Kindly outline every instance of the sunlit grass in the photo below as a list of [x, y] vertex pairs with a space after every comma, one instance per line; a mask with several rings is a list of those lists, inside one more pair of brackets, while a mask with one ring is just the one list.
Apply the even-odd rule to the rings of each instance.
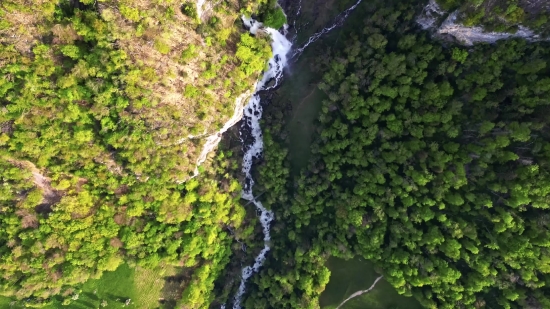
[[[82, 290], [78, 294], [78, 299], [72, 301], [69, 305], [63, 306], [61, 297], [56, 297], [52, 304], [42, 308], [46, 309], [59, 309], [63, 308], [78, 309], [118, 308], [153, 309], [160, 308], [161, 305], [159, 301], [163, 296], [166, 279], [166, 277], [177, 276], [177, 268], [170, 266], [161, 266], [156, 269], [146, 269], [139, 267], [131, 267], [124, 263], [116, 270], [112, 272], [105, 272], [101, 278], [96, 280], [89, 280], [82, 286]], [[15, 301], [9, 298], [0, 296], [0, 309], [15, 309], [24, 308], [25, 301]], [[126, 305], [127, 300], [129, 304]]]

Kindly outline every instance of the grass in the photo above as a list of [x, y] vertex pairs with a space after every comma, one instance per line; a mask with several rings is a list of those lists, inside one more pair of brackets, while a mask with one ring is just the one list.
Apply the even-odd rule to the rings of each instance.
[[[143, 308], [136, 303], [136, 290], [134, 286], [134, 279], [135, 269], [130, 267], [125, 263], [112, 272], [105, 272], [100, 279], [87, 281], [84, 285], [78, 300], [72, 302], [67, 308], [76, 309], [107, 308], [122, 308], [127, 298], [132, 300], [126, 308]], [[52, 309], [61, 307], [59, 303], [45, 308]], [[104, 300], [108, 305], [104, 307], [100, 305]]]
[[310, 156], [310, 147], [315, 129], [315, 120], [317, 119], [321, 106], [322, 101], [327, 96], [317, 88], [318, 77], [312, 73], [308, 66], [308, 62], [302, 60], [290, 68], [290, 75], [287, 76], [283, 85], [278, 92], [280, 100], [290, 101], [292, 105], [292, 113], [285, 119], [286, 127], [289, 133], [288, 139], [289, 155], [291, 166], [291, 170], [294, 175], [298, 175], [299, 171], [306, 167]]
[[[316, 128], [316, 121], [322, 105], [322, 101], [327, 97], [317, 86], [321, 78], [320, 74], [315, 72], [310, 66], [323, 57], [323, 51], [329, 48], [338, 49], [350, 30], [362, 29], [362, 20], [366, 15], [365, 11], [370, 3], [366, 2], [352, 13], [342, 28], [336, 29], [309, 47], [296, 63], [291, 64], [284, 82], [277, 92], [277, 100], [281, 102], [290, 102], [292, 106], [292, 112], [285, 118], [285, 125], [288, 132], [288, 141], [289, 157], [291, 165], [291, 175], [296, 176], [306, 167], [311, 155], [310, 147]], [[331, 271], [331, 278], [319, 301], [322, 309], [333, 309], [353, 293], [362, 290], [368, 289], [379, 275], [370, 262], [357, 258], [348, 261], [336, 258], [330, 258], [327, 265]], [[421, 305], [413, 298], [402, 296], [386, 281], [382, 278], [370, 292], [352, 299], [345, 304], [341, 309], [422, 309]], [[350, 6], [352, 1], [340, 0], [339, 5], [343, 7], [341, 11]], [[304, 12], [314, 11], [315, 2], [311, 3], [304, 6]], [[327, 16], [319, 16], [317, 20], [328, 20]], [[307, 38], [299, 36], [298, 42]]]
[[[105, 272], [101, 278], [96, 280], [89, 280], [84, 284], [77, 300], [72, 301], [69, 305], [63, 306], [61, 297], [55, 299], [54, 303], [42, 309], [57, 309], [61, 308], [80, 309], [117, 308], [140, 309], [155, 309], [160, 307], [159, 299], [164, 298], [165, 278], [176, 276], [177, 268], [170, 266], [165, 266], [152, 270], [139, 267], [131, 267], [126, 264], [124, 264], [112, 272]], [[0, 309], [4, 309], [12, 308], [16, 309], [24, 307], [22, 302], [18, 302], [10, 307], [13, 300], [5, 297], [0, 297]], [[131, 300], [129, 305], [125, 307], [125, 302], [129, 299]], [[105, 308], [101, 305], [104, 300], [106, 304]]]
[[290, 144], [292, 148], [290, 152], [290, 157], [294, 165], [292, 170], [297, 171], [307, 166], [310, 155], [310, 147], [315, 129], [315, 122], [322, 106], [322, 102], [327, 96], [315, 86], [306, 88], [308, 90], [312, 88], [308, 95], [298, 102], [297, 106], [293, 106], [294, 110], [293, 116], [288, 123], [287, 127], [289, 131]]
[[176, 276], [177, 268], [170, 266], [167, 266], [152, 270], [150, 269], [137, 268], [134, 277], [134, 284], [137, 294], [136, 299], [136, 303], [139, 304], [140, 308], [157, 308], [160, 306], [159, 299], [166, 298], [164, 295], [163, 290], [165, 286], [165, 277], [171, 277]]
[[6, 297], [0, 296], [0, 308], [4, 309], [5, 307], [6, 309], [10, 308], [10, 304], [12, 301], [12, 300]]
[[[339, 304], [356, 291], [368, 289], [379, 275], [374, 269], [373, 264], [360, 258], [355, 258], [351, 260], [347, 260], [331, 257], [327, 263], [327, 265], [331, 271], [330, 281], [326, 287], [320, 298], [320, 302], [321, 308], [326, 309], [336, 308]], [[413, 298], [403, 296], [398, 294], [396, 290], [386, 281], [382, 278], [371, 291], [358, 297], [349, 300], [341, 309], [422, 309], [422, 306]]]
[[[346, 32], [355, 29], [361, 29], [359, 26], [364, 16], [358, 7], [348, 18], [342, 27], [336, 29], [308, 47], [296, 62], [290, 64], [285, 80], [277, 92], [277, 100], [284, 102], [291, 102], [292, 112], [285, 120], [286, 128], [289, 133], [288, 140], [289, 157], [291, 164], [291, 174], [296, 177], [307, 165], [311, 153], [310, 148], [316, 128], [316, 123], [323, 101], [328, 97], [318, 88], [318, 84], [321, 80], [321, 74], [313, 70], [311, 66], [316, 64], [321, 58], [326, 56], [325, 51], [331, 48], [339, 48], [338, 44], [344, 41]], [[306, 33], [311, 34], [314, 29], [318, 30], [331, 23], [334, 17], [340, 12], [351, 6], [356, 1], [350, 0], [329, 0], [339, 10], [329, 10], [330, 12], [319, 11], [319, 5], [316, 1], [310, 2], [303, 2], [303, 8], [304, 19], [300, 19], [300, 23], [309, 23], [312, 18], [310, 26], [300, 30], [297, 42], [307, 40], [307, 36], [301, 37]], [[300, 42], [294, 45], [300, 46]]]
[[354, 4], [357, 0], [315, 0], [311, 1], [302, 1], [301, 4], [302, 5], [300, 17], [296, 22], [296, 26], [299, 30], [297, 35], [296, 46], [299, 46], [306, 42], [312, 34], [331, 24], [339, 13], [345, 10]]

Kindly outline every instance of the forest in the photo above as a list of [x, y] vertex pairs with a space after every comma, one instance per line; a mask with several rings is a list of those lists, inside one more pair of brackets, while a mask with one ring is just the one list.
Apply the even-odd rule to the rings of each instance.
[[233, 237], [248, 238], [243, 222], [246, 213], [240, 202], [240, 186], [233, 152], [221, 149], [193, 174], [204, 141], [194, 137], [216, 131], [231, 115], [236, 97], [251, 88], [271, 54], [267, 38], [252, 38], [238, 23], [240, 14], [250, 14], [260, 9], [277, 16], [267, 2], [227, 2], [208, 12], [205, 22], [176, 1], [42, 1], [34, 7], [22, 0], [0, 2], [0, 109], [0, 295], [23, 303], [28, 307], [69, 305], [77, 299], [82, 284], [126, 263], [148, 268], [166, 264], [185, 268], [188, 278], [182, 287], [181, 306], [200, 309], [212, 302], [213, 283], [230, 259]]
[[264, 135], [267, 148], [258, 176], [260, 185], [268, 192], [260, 198], [275, 211], [277, 220], [274, 227], [276, 248], [251, 288], [245, 308], [319, 308], [318, 299], [331, 275], [325, 265], [328, 256], [347, 258], [358, 256], [375, 263], [378, 270], [401, 294], [417, 298], [425, 308], [550, 308], [549, 241], [549, 167], [550, 151], [548, 123], [550, 80], [550, 45], [517, 39], [465, 47], [431, 39], [429, 33], [419, 31], [414, 19], [417, 8], [414, 2], [394, 1], [364, 8], [362, 25], [339, 37], [347, 40], [338, 47], [319, 54], [314, 70], [321, 77], [317, 87], [327, 95], [320, 112], [308, 167], [296, 178], [289, 173], [288, 142], [283, 105], [272, 107], [265, 121], [270, 130]]
[[[265, 240], [254, 205], [242, 199], [242, 138], [236, 126], [225, 133], [217, 150], [200, 159], [207, 137], [214, 136], [233, 115], [236, 100], [252, 91], [272, 55], [269, 35], [251, 35], [242, 25], [241, 16], [251, 16], [278, 30], [288, 23], [285, 3], [269, 0], [228, 0], [215, 3], [167, 0], [41, 0], [31, 5], [25, 0], [0, 1], [0, 150], [0, 297], [21, 308], [82, 308], [78, 297], [88, 284], [119, 270], [128, 275], [138, 267], [154, 272], [168, 265], [179, 271], [174, 304], [153, 300], [161, 308], [216, 308], [232, 306], [243, 266], [253, 263]], [[275, 213], [265, 263], [248, 281], [242, 304], [243, 308], [320, 308], [319, 299], [332, 277], [327, 264], [329, 257], [367, 259], [398, 293], [416, 299], [424, 308], [522, 308], [535, 309], [550, 308], [550, 127], [550, 42], [513, 39], [465, 47], [422, 30], [415, 20], [426, 4], [411, 0], [361, 2], [350, 26], [329, 44], [315, 50], [315, 59], [308, 64], [316, 79], [314, 88], [322, 94], [306, 167], [299, 169], [292, 161], [287, 122], [294, 111], [276, 102], [276, 90], [263, 92], [263, 154], [254, 161], [255, 197]], [[458, 10], [465, 26], [483, 25], [489, 31], [517, 31], [519, 26], [531, 27], [538, 35], [548, 35], [548, 10], [519, 1], [466, 1], [436, 0], [447, 12]], [[144, 304], [108, 302], [97, 298], [97, 306], [145, 308]], [[313, 20], [324, 9], [311, 1]], [[340, 9], [347, 1], [324, 4]]]
[[527, 1], [515, 0], [505, 1], [471, 0], [462, 1], [452, 0], [435, 0], [444, 10], [451, 11], [457, 11], [461, 13], [461, 22], [466, 26], [483, 26], [487, 31], [506, 32], [510, 32], [514, 33], [518, 31], [520, 26], [526, 26], [530, 29], [547, 36], [550, 32], [549, 22], [550, 14], [546, 3], [541, 1]]

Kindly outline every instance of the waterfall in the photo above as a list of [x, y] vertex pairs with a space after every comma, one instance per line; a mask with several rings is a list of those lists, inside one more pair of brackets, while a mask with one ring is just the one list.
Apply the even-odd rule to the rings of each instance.
[[[324, 35], [328, 33], [337, 27], [342, 25], [349, 15], [363, 0], [358, 0], [355, 4], [340, 14], [336, 17], [334, 22], [328, 27], [323, 28], [322, 30], [316, 33], [309, 37], [308, 41], [300, 47], [296, 49], [292, 55], [292, 59], [293, 58], [299, 57], [301, 54], [308, 46], [316, 41]], [[301, 1], [300, 4], [301, 5]]]
[[197, 15], [199, 19], [202, 18], [203, 10], [203, 6], [205, 5], [206, 1], [207, 0], [197, 0], [196, 5]]
[[[224, 133], [242, 119], [243, 113], [244, 104], [246, 100], [250, 95], [250, 91], [247, 91], [236, 98], [234, 112], [232, 116], [224, 125], [221, 129], [207, 137], [206, 141], [198, 158], [196, 162], [193, 176], [191, 178], [196, 177], [199, 173], [198, 168], [206, 159], [208, 154], [216, 148], [221, 140], [223, 132]], [[195, 138], [194, 136], [190, 135], [189, 138]]]
[[[256, 34], [259, 31], [263, 31], [269, 34], [272, 40], [271, 44], [273, 56], [268, 62], [269, 68], [264, 74], [262, 78], [256, 85], [255, 93], [253, 94], [244, 110], [243, 123], [240, 132], [243, 145], [244, 154], [243, 161], [243, 172], [245, 176], [245, 182], [242, 194], [242, 198], [250, 201], [255, 205], [260, 218], [264, 236], [264, 247], [256, 257], [253, 265], [244, 267], [241, 273], [241, 280], [239, 288], [234, 298], [233, 309], [240, 309], [242, 297], [246, 290], [246, 282], [254, 273], [259, 271], [265, 260], [267, 254], [270, 249], [269, 244], [270, 238], [270, 224], [274, 217], [274, 213], [263, 206], [262, 203], [254, 198], [252, 190], [254, 183], [251, 173], [253, 159], [261, 156], [263, 149], [263, 142], [261, 128], [259, 122], [262, 116], [262, 110], [259, 93], [261, 91], [269, 90], [278, 85], [282, 77], [284, 68], [287, 64], [287, 55], [291, 48], [291, 42], [286, 39], [286, 37], [275, 29], [263, 27], [261, 23], [249, 18], [243, 16], [242, 20], [252, 34]], [[245, 134], [254, 140], [250, 143], [245, 143]], [[275, 81], [275, 86], [267, 87], [267, 83], [274, 79]]]
[[[275, 29], [264, 27], [259, 21], [243, 16], [242, 21], [252, 34], [263, 31], [269, 34], [272, 40], [271, 44], [273, 55], [268, 64], [269, 68], [264, 74], [262, 78], [256, 85], [255, 91], [245, 108], [243, 121], [240, 132], [244, 153], [242, 170], [245, 176], [245, 180], [242, 198], [251, 202], [255, 205], [260, 218], [264, 236], [264, 247], [256, 257], [252, 266], [247, 266], [242, 269], [239, 288], [233, 300], [233, 309], [240, 309], [242, 298], [246, 290], [246, 282], [253, 274], [258, 272], [263, 264], [270, 249], [269, 242], [271, 238], [270, 231], [270, 224], [274, 218], [274, 213], [263, 206], [261, 202], [255, 199], [252, 190], [254, 183], [251, 173], [252, 166], [254, 158], [259, 158], [263, 151], [263, 142], [260, 121], [263, 112], [259, 92], [269, 90], [278, 86], [283, 76], [283, 70], [286, 66], [288, 60], [287, 56], [291, 49], [292, 44], [285, 36]], [[360, 4], [362, 0], [358, 0], [355, 4], [337, 16], [335, 20], [331, 25], [312, 35], [304, 45], [299, 48], [292, 54], [292, 58], [298, 56], [311, 44], [316, 41], [323, 35], [340, 26], [354, 9]], [[274, 85], [269, 87], [266, 84], [275, 79]], [[252, 143], [245, 141], [246, 137], [251, 137]], [[300, 0], [298, 13], [302, 10]], [[226, 308], [224, 303], [221, 308]], [[285, 31], [288, 26], [284, 25]]]
[[[279, 85], [283, 75], [283, 69], [287, 64], [287, 55], [289, 52], [292, 44], [285, 36], [275, 29], [264, 27], [262, 23], [250, 18], [242, 16], [242, 21], [252, 34], [255, 34], [259, 31], [263, 31], [269, 34], [272, 39], [272, 48], [273, 56], [269, 61], [269, 70], [264, 73], [262, 80], [257, 83], [255, 87], [255, 93], [246, 106], [244, 114], [245, 118], [253, 118], [249, 125], [253, 130], [252, 136], [256, 139], [254, 147], [258, 147], [259, 151], [255, 153], [245, 153], [245, 161], [249, 157], [248, 167], [243, 168], [247, 181], [250, 181], [252, 187], [253, 181], [249, 176], [252, 158], [260, 155], [263, 148], [263, 142], [261, 138], [261, 130], [259, 126], [259, 121], [262, 112], [258, 92], [262, 90], [270, 90], [275, 88]], [[186, 180], [178, 181], [181, 183], [195, 177], [199, 174], [198, 167], [205, 161], [208, 154], [216, 148], [220, 141], [222, 134], [239, 121], [243, 116], [243, 103], [250, 94], [250, 92], [246, 92], [237, 98], [233, 115], [224, 125], [220, 130], [209, 135], [196, 162], [194, 172], [192, 176]], [[294, 51], [291, 58], [296, 58], [311, 44], [343, 23], [349, 15], [363, 0], [358, 0], [355, 4], [338, 15], [330, 26], [324, 28], [320, 31], [310, 36], [306, 43]], [[197, 9], [199, 17], [203, 13], [202, 8], [207, 0], [197, 0]], [[264, 87], [271, 79], [275, 79], [274, 85], [269, 87]], [[259, 116], [248, 116], [246, 111], [259, 114]], [[301, 13], [302, 3], [300, 0], [297, 16]], [[206, 133], [198, 136], [188, 135], [188, 139], [206, 135]], [[285, 23], [284, 28], [286, 34], [288, 27]], [[184, 138], [176, 143], [181, 143], [186, 139]], [[259, 135], [253, 135], [256, 131]]]

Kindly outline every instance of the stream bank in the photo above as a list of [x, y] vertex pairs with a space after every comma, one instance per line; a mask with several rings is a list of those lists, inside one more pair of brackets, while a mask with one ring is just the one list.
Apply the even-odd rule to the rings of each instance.
[[[311, 156], [311, 144], [317, 133], [317, 120], [323, 100], [327, 99], [327, 95], [317, 87], [334, 51], [343, 48], [342, 44], [349, 31], [357, 30], [368, 11], [366, 7], [370, 2], [366, 1], [359, 5], [356, 12], [352, 12], [342, 27], [337, 28], [314, 43], [306, 49], [298, 59], [290, 64], [283, 83], [277, 90], [265, 94], [262, 102], [266, 102], [264, 112], [263, 127], [269, 129], [277, 142], [288, 150], [288, 162], [290, 170], [290, 179], [297, 179], [302, 171], [306, 169]], [[344, 300], [355, 292], [369, 288], [378, 276], [372, 263], [358, 258], [346, 260], [330, 256], [326, 264], [331, 273], [330, 280], [319, 300], [321, 308], [334, 309]], [[350, 300], [340, 307], [344, 309], [361, 308], [378, 309], [387, 309], [400, 308], [421, 309], [420, 305], [414, 298], [402, 296], [386, 281], [382, 278], [370, 292], [359, 296]], [[348, 7], [355, 3], [352, 1], [347, 1]], [[302, 10], [308, 12], [307, 8]]]

